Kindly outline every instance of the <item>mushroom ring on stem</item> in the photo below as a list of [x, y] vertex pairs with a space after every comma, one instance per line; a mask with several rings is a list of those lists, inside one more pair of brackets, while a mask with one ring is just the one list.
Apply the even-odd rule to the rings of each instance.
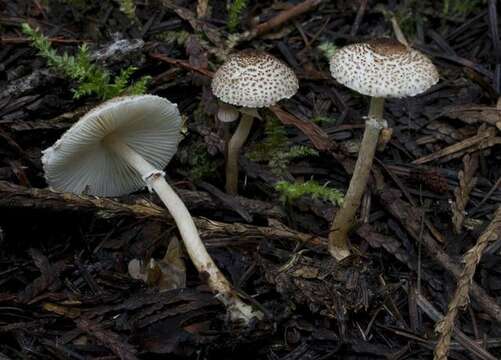
[[86, 114], [63, 135], [53, 146], [43, 151], [42, 162], [48, 184], [56, 190], [70, 192], [77, 194], [85, 193], [98, 196], [118, 196], [130, 193], [145, 187], [155, 191], [166, 206], [177, 225], [187, 251], [197, 270], [207, 276], [209, 286], [227, 307], [230, 315], [235, 320], [243, 320], [246, 324], [254, 317], [259, 318], [263, 315], [241, 300], [208, 253], [201, 239], [191, 216], [183, 202], [165, 180], [163, 169], [176, 152], [180, 136], [181, 117], [176, 105], [161, 97], [149, 95], [116, 98], [104, 103]]
[[258, 117], [256, 109], [272, 106], [281, 100], [292, 97], [298, 91], [298, 81], [293, 71], [284, 63], [271, 55], [263, 52], [249, 51], [243, 51], [229, 56], [228, 60], [216, 71], [212, 81], [212, 90], [215, 96], [225, 104], [219, 107], [218, 118], [224, 122], [236, 120], [235, 108], [230, 105], [241, 107], [242, 116], [239, 124], [228, 144], [227, 149], [226, 172], [226, 191], [231, 194], [236, 194], [238, 190], [238, 160], [240, 151], [246, 140], [252, 127], [254, 118]]
[[393, 97], [399, 98], [413, 96], [424, 92], [439, 81], [439, 73], [429, 58], [420, 52], [391, 39], [375, 39], [364, 43], [359, 43], [346, 46], [336, 51], [330, 61], [330, 70], [333, 77], [340, 83], [361, 94], [371, 96], [371, 104], [359, 153], [353, 174], [342, 206], [336, 214], [332, 223], [329, 238], [329, 251], [336, 259], [341, 260], [350, 254], [347, 241], [349, 231], [355, 222], [355, 217], [368, 181], [372, 164], [380, 133], [387, 125], [383, 118], [384, 98]]

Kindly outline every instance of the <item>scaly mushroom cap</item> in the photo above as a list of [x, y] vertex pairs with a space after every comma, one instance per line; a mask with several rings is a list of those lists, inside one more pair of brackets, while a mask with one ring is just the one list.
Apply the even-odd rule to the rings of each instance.
[[438, 71], [429, 58], [420, 52], [404, 45], [395, 40], [387, 39], [376, 39], [367, 42], [349, 45], [337, 50], [330, 60], [330, 70], [333, 77], [340, 83], [362, 94], [374, 97], [402, 97], [413, 96], [424, 92], [439, 81]]
[[212, 81], [212, 90], [215, 96], [224, 102], [233, 105], [253, 108], [266, 107], [273, 105], [283, 99], [292, 97], [298, 91], [298, 81], [292, 69], [276, 58], [264, 52], [248, 51], [244, 51], [231, 55], [228, 59], [216, 72]]
[[142, 95], [117, 98], [104, 103], [86, 114], [76, 123], [52, 146], [43, 151], [42, 161], [46, 179], [49, 185], [56, 190], [79, 194], [83, 193], [100, 196], [118, 196], [132, 192], [144, 187], [145, 183], [139, 174], [115, 153], [107, 147], [107, 139], [114, 137], [125, 143], [158, 169], [163, 169], [176, 152], [180, 133], [181, 119], [177, 106], [166, 99], [151, 95]]

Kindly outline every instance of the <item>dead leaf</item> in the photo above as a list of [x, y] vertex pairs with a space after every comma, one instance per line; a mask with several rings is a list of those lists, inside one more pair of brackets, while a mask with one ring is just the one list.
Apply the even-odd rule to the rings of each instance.
[[485, 123], [495, 126], [499, 129], [501, 129], [501, 109], [494, 107], [474, 105], [455, 105], [444, 108], [446, 109], [438, 116], [446, 116], [454, 119], [458, 119], [468, 124]]
[[57, 304], [51, 303], [44, 303], [43, 305], [43, 309], [49, 312], [50, 312], [66, 317], [71, 318], [75, 318], [79, 317], [81, 313], [79, 309], [78, 308], [74, 308], [63, 306]]
[[208, 16], [208, 0], [198, 0], [197, 3], [197, 9], [196, 7], [197, 17], [200, 19]]
[[186, 268], [182, 256], [182, 247], [177, 237], [173, 237], [170, 242], [165, 254], [164, 258], [160, 260], [156, 260], [152, 258], [146, 262], [136, 259], [132, 259], [128, 265], [128, 271], [130, 276], [134, 279], [143, 281], [150, 287], [154, 287], [161, 291], [165, 291], [173, 289], [182, 288], [186, 287]]
[[186, 269], [184, 261], [182, 258], [183, 253], [182, 246], [178, 238], [173, 236], [170, 241], [167, 249], [164, 258], [156, 263], [161, 273], [161, 275], [158, 280], [157, 285], [160, 291], [164, 291], [174, 289], [186, 287]]
[[52, 265], [47, 257], [38, 250], [36, 249], [30, 249], [29, 252], [35, 264], [38, 268], [41, 274], [40, 277], [37, 278], [22, 291], [18, 296], [19, 300], [22, 302], [28, 302], [38, 295], [49, 288], [54, 289], [60, 286], [60, 281], [59, 276], [66, 266], [64, 262], [60, 261]]
[[496, 133], [496, 129], [489, 127], [484, 127], [480, 127], [477, 135], [468, 138], [464, 140], [435, 152], [417, 159], [412, 162], [413, 164], [420, 165], [431, 161], [440, 159], [444, 162], [461, 156], [467, 153], [473, 152], [490, 147], [501, 142], [501, 138], [495, 137]]

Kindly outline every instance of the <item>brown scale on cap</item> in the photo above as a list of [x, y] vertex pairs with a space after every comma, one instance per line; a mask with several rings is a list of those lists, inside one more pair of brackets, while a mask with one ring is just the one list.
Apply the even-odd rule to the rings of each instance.
[[267, 53], [254, 51], [244, 51], [231, 55], [228, 59], [216, 72], [212, 81], [212, 90], [215, 96], [224, 102], [232, 105], [255, 108], [256, 107], [267, 107], [273, 105], [282, 99], [292, 97], [296, 92], [298, 88], [298, 81], [293, 71], [289, 67], [279, 60]]
[[376, 39], [363, 43], [359, 43], [346, 46], [338, 50], [331, 59], [330, 68], [332, 76], [340, 83], [362, 94], [377, 97], [405, 97], [420, 94], [438, 82], [439, 78], [438, 72], [430, 59], [420, 52], [389, 39]]

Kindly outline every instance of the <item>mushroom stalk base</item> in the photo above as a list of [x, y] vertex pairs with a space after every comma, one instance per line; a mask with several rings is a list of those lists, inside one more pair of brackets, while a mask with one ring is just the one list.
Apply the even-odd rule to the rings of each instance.
[[142, 176], [149, 188], [154, 189], [169, 211], [177, 225], [187, 251], [193, 263], [200, 274], [206, 274], [210, 288], [216, 293], [217, 298], [221, 300], [226, 306], [232, 320], [242, 320], [247, 324], [253, 317], [262, 318], [262, 313], [252, 310], [252, 307], [242, 301], [231, 287], [231, 285], [219, 269], [208, 253], [199, 235], [198, 231], [188, 210], [180, 198], [165, 180], [163, 171], [157, 169], [148, 162], [139, 154], [126, 144], [115, 138], [108, 141], [107, 144], [116, 154], [120, 156]]
[[369, 178], [373, 160], [381, 130], [387, 126], [385, 121], [382, 119], [384, 103], [384, 98], [372, 98], [370, 108], [369, 115], [365, 125], [365, 129], [354, 171], [347, 191], [345, 195], [342, 207], [337, 211], [330, 229], [329, 240], [329, 251], [334, 258], [341, 260], [350, 255], [350, 251], [348, 245], [348, 235], [355, 222], [356, 213], [359, 207]]
[[238, 162], [240, 151], [248, 136], [252, 127], [253, 121], [253, 117], [247, 114], [243, 113], [237, 129], [229, 141], [226, 165], [226, 192], [234, 195], [238, 193]]

